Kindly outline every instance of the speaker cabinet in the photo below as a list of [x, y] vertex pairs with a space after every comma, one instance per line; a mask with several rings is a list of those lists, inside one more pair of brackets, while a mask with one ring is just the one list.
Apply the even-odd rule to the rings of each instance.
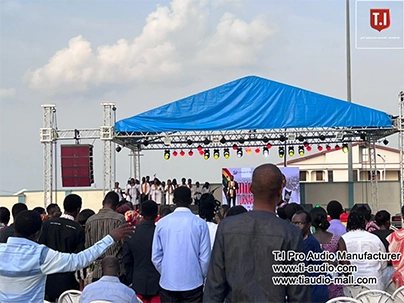
[[93, 159], [93, 146], [88, 144], [78, 144], [74, 145], [61, 145], [61, 161], [62, 183], [62, 187], [89, 187], [94, 182]]

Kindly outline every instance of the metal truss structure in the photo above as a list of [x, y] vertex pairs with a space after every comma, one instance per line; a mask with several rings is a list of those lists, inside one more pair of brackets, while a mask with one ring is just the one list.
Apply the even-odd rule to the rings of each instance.
[[43, 128], [40, 129], [40, 141], [44, 146], [43, 179], [44, 177], [44, 205], [45, 207], [52, 203], [54, 203], [52, 198], [53, 188], [53, 154], [54, 152], [52, 143], [61, 140], [75, 140], [77, 144], [82, 140], [95, 140], [100, 139], [104, 142], [103, 151], [103, 169], [104, 175], [103, 190], [104, 194], [113, 187], [114, 179], [114, 164], [112, 160], [112, 150], [113, 126], [115, 122], [115, 103], [102, 103], [104, 116], [103, 122], [104, 124], [99, 128], [77, 129], [58, 129], [55, 124], [56, 120], [56, 106], [53, 104], [42, 105], [43, 111]]
[[103, 183], [103, 194], [112, 189], [115, 181], [114, 170], [115, 163], [114, 163], [112, 155], [112, 141], [114, 134], [114, 125], [116, 121], [116, 115], [115, 117], [116, 110], [115, 103], [102, 103], [103, 109], [103, 125], [100, 132], [100, 138], [103, 142], [103, 174], [104, 178]]
[[404, 91], [399, 92], [399, 116], [396, 120], [396, 126], [399, 132], [399, 148], [400, 156], [399, 154], [400, 170], [400, 186], [401, 192], [400, 196], [401, 200], [401, 206], [403, 206], [404, 204]]
[[188, 151], [197, 150], [216, 150], [246, 148], [270, 148], [276, 146], [282, 147], [289, 146], [315, 146], [319, 145], [333, 149], [341, 148], [346, 144], [356, 142], [368, 142], [371, 177], [371, 204], [374, 209], [378, 209], [377, 180], [377, 175], [375, 142], [397, 132], [398, 128], [393, 127], [389, 128], [310, 128], [288, 129], [233, 131], [187, 132], [153, 133], [149, 132], [140, 133], [128, 132], [116, 132], [113, 141], [122, 146], [138, 152], [142, 150]]
[[53, 104], [46, 104], [42, 105], [43, 111], [43, 126], [40, 130], [40, 142], [43, 143], [44, 150], [43, 165], [43, 173], [44, 199], [44, 205], [46, 206], [52, 203], [53, 179], [53, 143], [56, 139], [57, 135], [55, 127], [56, 115], [56, 106]]
[[307, 128], [303, 129], [285, 129], [237, 131], [184, 132], [158, 133], [144, 132], [146, 133], [121, 132], [115, 133], [113, 141], [118, 144], [129, 149], [150, 150], [167, 150], [165, 149], [190, 150], [200, 148], [207, 149], [218, 148], [218, 149], [238, 147], [251, 147], [278, 146], [291, 146], [308, 144], [313, 145], [340, 144], [351, 142], [359, 142], [363, 141], [368, 142], [375, 141], [388, 136], [397, 132], [395, 128], [324, 128]]
[[369, 145], [369, 160], [370, 166], [371, 194], [371, 208], [375, 210], [379, 209], [378, 197], [377, 180], [377, 165], [376, 160], [377, 154], [375, 145], [375, 141], [372, 140]]

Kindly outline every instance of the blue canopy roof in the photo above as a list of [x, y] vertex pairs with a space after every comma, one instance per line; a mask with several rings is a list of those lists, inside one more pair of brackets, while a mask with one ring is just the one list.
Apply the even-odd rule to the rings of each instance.
[[115, 132], [159, 132], [239, 130], [298, 128], [345, 127], [363, 128], [392, 127], [392, 118], [383, 112], [359, 105], [274, 81], [254, 76], [248, 76], [185, 98], [145, 112], [135, 116], [118, 121], [115, 125]]

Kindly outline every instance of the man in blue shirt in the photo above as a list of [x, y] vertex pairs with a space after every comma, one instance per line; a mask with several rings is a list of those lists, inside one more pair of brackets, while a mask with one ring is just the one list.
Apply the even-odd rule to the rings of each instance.
[[189, 188], [182, 186], [174, 190], [174, 202], [177, 206], [174, 212], [166, 216], [159, 221], [156, 227], [153, 240], [152, 251], [152, 261], [157, 270], [161, 274], [160, 283], [160, 294], [161, 302], [202, 302], [203, 294], [203, 284], [206, 277], [211, 251], [209, 232], [206, 222], [192, 213], [189, 207], [192, 201], [191, 192]]
[[23, 211], [17, 217], [14, 224], [15, 228], [15, 237], [10, 237], [6, 244], [0, 244], [0, 303], [14, 302], [35, 303], [44, 301], [46, 276], [50, 274], [75, 271], [87, 266], [97, 258], [110, 246], [134, 231], [134, 228], [126, 225], [116, 228], [108, 235], [91, 247], [77, 254], [71, 254], [58, 252], [37, 243], [42, 227], [42, 220], [40, 215], [35, 211]]
[[120, 282], [119, 277], [120, 266], [118, 258], [114, 256], [105, 256], [102, 261], [102, 272], [103, 276], [97, 281], [86, 286], [83, 291], [79, 303], [89, 303], [101, 300], [110, 302], [129, 303], [134, 303], [138, 302], [135, 291], [127, 286]]
[[[302, 210], [297, 212], [292, 218], [291, 223], [301, 229], [305, 248], [305, 252], [306, 256], [310, 251], [316, 253], [320, 253], [323, 251], [321, 248], [319, 243], [315, 237], [310, 233], [311, 221], [311, 215], [306, 211]], [[329, 300], [328, 286], [324, 284], [311, 284], [310, 287], [311, 293], [312, 303], [324, 303]], [[311, 265], [321, 265], [323, 262], [319, 260], [306, 260], [306, 266]], [[321, 275], [327, 275], [327, 273], [307, 273], [308, 276], [313, 277], [318, 277]]]

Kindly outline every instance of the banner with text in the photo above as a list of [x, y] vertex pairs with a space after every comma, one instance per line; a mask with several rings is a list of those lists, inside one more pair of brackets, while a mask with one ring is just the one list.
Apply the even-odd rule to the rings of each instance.
[[[252, 210], [253, 206], [253, 197], [250, 188], [254, 168], [222, 168], [222, 204], [228, 204], [229, 206], [233, 206], [235, 200], [235, 205], [242, 205], [248, 210]], [[286, 179], [285, 186], [283, 190], [282, 199], [286, 202], [290, 203], [295, 202], [300, 204], [300, 194], [299, 171], [299, 167], [280, 167], [281, 172], [283, 173]]]

